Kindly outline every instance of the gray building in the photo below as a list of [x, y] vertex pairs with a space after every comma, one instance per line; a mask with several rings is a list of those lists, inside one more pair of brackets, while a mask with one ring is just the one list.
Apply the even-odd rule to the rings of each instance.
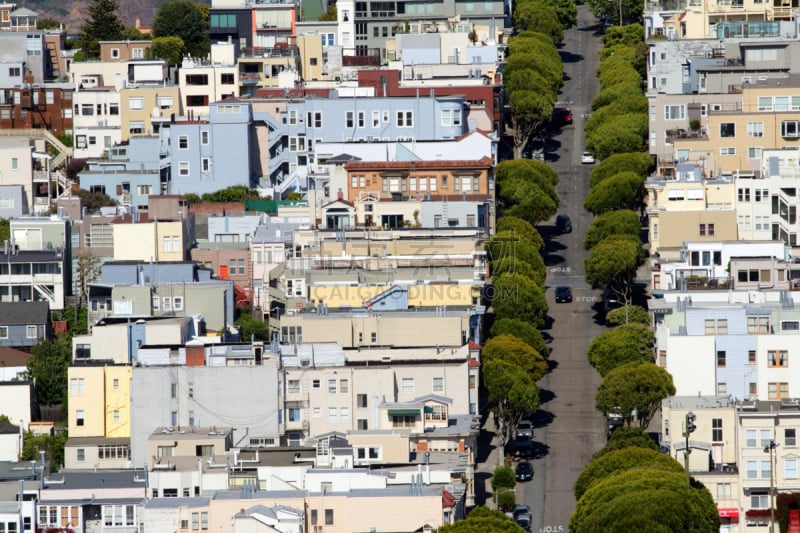
[[0, 218], [10, 219], [21, 216], [29, 212], [29, 207], [27, 203], [27, 196], [23, 185], [0, 185]]
[[166, 193], [168, 173], [168, 169], [162, 169], [159, 154], [160, 141], [158, 137], [132, 137], [127, 141], [111, 148], [107, 159], [89, 160], [87, 169], [79, 174], [81, 188], [93, 192], [103, 192], [123, 206], [132, 206], [146, 209], [148, 205], [148, 196]]
[[237, 185], [242, 185], [253, 188], [259, 185], [267, 163], [267, 153], [278, 153], [282, 150], [280, 135], [276, 133], [277, 125], [272, 117], [264, 112], [254, 114], [250, 102], [229, 100], [209, 104], [209, 120], [188, 119], [165, 123], [160, 131], [162, 153], [169, 155], [162, 162], [170, 169], [169, 190], [171, 194], [195, 193], [201, 195]]
[[235, 216], [227, 215], [219, 217], [212, 217], [208, 218], [208, 242], [227, 242], [231, 243], [244, 242], [249, 242], [257, 227], [261, 224], [265, 224], [269, 218], [267, 215], [259, 214], [257, 215], [245, 215]]
[[31, 347], [37, 345], [40, 339], [51, 338], [53, 334], [48, 302], [34, 301], [36, 302], [0, 302], [0, 346], [23, 347]]
[[34, 83], [43, 83], [52, 77], [45, 64], [46, 53], [45, 36], [45, 31], [32, 31], [12, 32], [2, 31], [0, 35], [0, 64], [7, 68], [0, 69], [0, 87], [11, 87], [22, 84], [22, 77], [25, 73], [25, 68], [29, 69], [34, 78]]
[[491, 197], [476, 197], [477, 195], [464, 196], [463, 198], [458, 198], [453, 201], [446, 199], [442, 201], [421, 201], [421, 223], [422, 227], [430, 228], [449, 227], [482, 228], [488, 232], [490, 228], [490, 215]]
[[234, 427], [233, 440], [234, 447], [248, 446], [254, 438], [278, 444], [280, 435], [279, 379], [277, 358], [269, 358], [254, 366], [134, 366], [131, 384], [131, 460], [133, 464], [144, 464], [147, 460], [147, 439], [157, 427], [191, 428], [197, 426], [212, 427]]

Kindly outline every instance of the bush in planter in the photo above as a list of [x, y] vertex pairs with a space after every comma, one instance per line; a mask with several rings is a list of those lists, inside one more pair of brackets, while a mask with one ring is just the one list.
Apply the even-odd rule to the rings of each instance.
[[689, 126], [692, 131], [698, 131], [700, 128], [700, 120], [698, 119], [691, 119], [689, 123]]
[[513, 510], [516, 505], [516, 493], [509, 490], [505, 490], [497, 493], [497, 501], [498, 509], [502, 509], [504, 511], [508, 511]]

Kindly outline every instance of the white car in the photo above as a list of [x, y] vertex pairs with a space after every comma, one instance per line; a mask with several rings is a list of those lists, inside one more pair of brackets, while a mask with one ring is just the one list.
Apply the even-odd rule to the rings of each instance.
[[581, 156], [581, 163], [584, 164], [594, 164], [595, 162], [595, 157], [589, 152], [583, 152]]

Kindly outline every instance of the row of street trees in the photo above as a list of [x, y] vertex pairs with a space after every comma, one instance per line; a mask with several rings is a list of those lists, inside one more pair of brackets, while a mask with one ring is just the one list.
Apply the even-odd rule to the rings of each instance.
[[603, 160], [592, 172], [585, 208], [597, 216], [585, 234], [584, 247], [591, 252], [585, 263], [587, 280], [593, 287], [606, 289], [606, 301], [611, 295], [625, 306], [608, 313], [607, 324], [615, 327], [597, 336], [589, 345], [587, 359], [603, 378], [596, 392], [596, 407], [604, 413], [619, 412], [628, 426], [616, 429], [607, 446], [596, 454], [579, 476], [574, 486], [577, 507], [570, 522], [570, 530], [577, 533], [593, 531], [621, 531], [706, 532], [719, 531], [719, 518], [714, 501], [706, 488], [694, 480], [688, 486], [682, 466], [672, 458], [661, 453], [644, 431], [656, 413], [663, 399], [676, 393], [671, 376], [653, 362], [653, 336], [647, 311], [630, 303], [637, 270], [647, 260], [640, 236], [642, 223], [636, 209], [641, 209], [645, 180], [652, 167], [652, 159], [643, 151], [647, 134], [647, 102], [642, 93], [643, 66], [638, 63], [642, 53], [641, 26], [632, 25], [621, 28], [609, 28], [598, 71], [602, 89], [592, 105], [593, 114], [586, 124], [587, 146]]
[[[208, 5], [195, 3], [190, 0], [166, 0], [159, 8], [153, 24], [152, 46], [148, 51], [148, 58], [169, 59], [172, 66], [180, 66], [182, 58], [188, 55], [195, 57], [206, 57], [210, 49], [208, 34]], [[93, 0], [89, 7], [89, 17], [81, 27], [78, 42], [85, 59], [98, 59], [100, 55], [100, 41], [126, 40], [140, 40], [150, 38], [134, 29], [125, 26], [116, 13], [118, 5], [116, 0]]]
[[574, 492], [578, 504], [569, 524], [569, 530], [576, 533], [599, 531], [685, 532], [708, 533], [719, 531], [719, 516], [715, 502], [705, 486], [694, 480], [688, 486], [683, 468], [675, 459], [661, 453], [651, 438], [640, 428], [618, 428], [606, 447], [596, 453], [575, 481]]

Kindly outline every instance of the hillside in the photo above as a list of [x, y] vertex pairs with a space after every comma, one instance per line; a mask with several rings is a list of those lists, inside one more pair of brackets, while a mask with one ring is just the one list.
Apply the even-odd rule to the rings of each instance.
[[[51, 18], [65, 23], [70, 34], [78, 33], [81, 24], [88, 13], [88, 7], [92, 0], [17, 0], [19, 6], [23, 6], [37, 12], [40, 18]], [[158, 8], [165, 0], [117, 0], [118, 8], [117, 13], [126, 25], [133, 26], [137, 17], [141, 20], [141, 24], [145, 26], [151, 25]], [[201, 1], [197, 3], [210, 3]]]

